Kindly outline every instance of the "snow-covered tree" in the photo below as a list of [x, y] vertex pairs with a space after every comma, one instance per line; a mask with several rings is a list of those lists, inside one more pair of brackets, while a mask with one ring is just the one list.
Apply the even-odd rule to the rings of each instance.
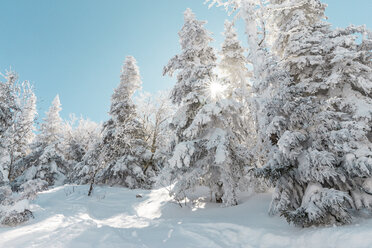
[[209, 91], [209, 86], [216, 76], [213, 71], [216, 66], [216, 57], [213, 49], [209, 44], [212, 40], [209, 33], [204, 27], [205, 21], [196, 20], [194, 14], [191, 9], [187, 9], [184, 14], [184, 24], [179, 34], [182, 53], [173, 57], [165, 67], [163, 73], [172, 76], [175, 71], [177, 71], [177, 82], [171, 93], [171, 98], [174, 104], [180, 105], [180, 106], [171, 125], [176, 133], [175, 145], [185, 140], [183, 133], [185, 129], [189, 127], [196, 114], [207, 100]]
[[7, 134], [8, 138], [7, 145], [7, 152], [9, 156], [9, 170], [8, 179], [13, 180], [16, 175], [14, 168], [15, 164], [17, 160], [22, 158], [29, 154], [31, 150], [30, 146], [35, 136], [34, 132], [36, 127], [34, 126], [37, 113], [36, 106], [36, 97], [33, 91], [32, 87], [29, 82], [25, 81], [20, 85], [19, 90], [20, 90], [17, 96], [18, 108], [14, 113], [15, 117], [12, 126], [8, 129]]
[[40, 131], [33, 146], [32, 152], [21, 160], [17, 162], [16, 167], [19, 172], [16, 174], [21, 175], [16, 178], [16, 185], [20, 185], [25, 182], [35, 179], [41, 179], [46, 181], [50, 185], [62, 184], [66, 178], [66, 176], [68, 169], [68, 164], [63, 155], [62, 147], [65, 130], [64, 129], [63, 121], [58, 112], [62, 110], [58, 94], [54, 99], [51, 106], [47, 112], [42, 124], [40, 126]]
[[63, 146], [63, 152], [66, 159], [74, 162], [75, 163], [81, 162], [84, 155], [98, 142], [101, 137], [101, 125], [94, 122], [88, 119], [80, 118], [78, 121], [75, 115], [72, 115], [69, 121], [66, 123]]
[[18, 158], [26, 155], [31, 151], [29, 146], [33, 141], [35, 137], [35, 121], [37, 114], [36, 106], [36, 102], [37, 98], [33, 91], [33, 88], [28, 81], [24, 81], [21, 86], [20, 105], [20, 109], [19, 113], [16, 118], [14, 126], [14, 132], [17, 133], [17, 148]]
[[[0, 225], [14, 226], [18, 224], [26, 221], [33, 217], [32, 213], [28, 208], [28, 200], [31, 195], [31, 191], [14, 194], [12, 191], [9, 180], [13, 172], [16, 160], [28, 153], [29, 143], [33, 137], [33, 124], [36, 111], [35, 104], [36, 99], [28, 82], [24, 82], [21, 86], [17, 82], [17, 75], [13, 72], [7, 72], [5, 77], [8, 81], [4, 83], [0, 82], [0, 147], [2, 156], [0, 159]], [[32, 189], [28, 186], [28, 190]]]
[[30, 209], [29, 205], [29, 200], [34, 200], [36, 196], [37, 192], [41, 191], [47, 187], [46, 182], [40, 179], [34, 179], [36, 180], [31, 180], [21, 185], [19, 192], [17, 194], [13, 193], [9, 185], [4, 186], [0, 186], [0, 225], [9, 226], [15, 226], [19, 224], [23, 223], [34, 217]]
[[[256, 86], [253, 71], [248, 69], [248, 64], [253, 68], [252, 64], [245, 55], [245, 50], [241, 45], [234, 27], [234, 23], [227, 20], [225, 22], [224, 40], [222, 44], [222, 48], [220, 52], [221, 58], [219, 65], [220, 76], [225, 83], [223, 85], [225, 98], [237, 102], [241, 105], [240, 110], [234, 114], [240, 115], [240, 121], [243, 126], [233, 129], [236, 133], [239, 130], [240, 141], [239, 142], [240, 149], [245, 149], [250, 158], [249, 162], [245, 161], [245, 165], [250, 165], [249, 173], [246, 176], [249, 181], [248, 190], [252, 190], [260, 192], [267, 190], [267, 186], [264, 180], [255, 178], [252, 166], [257, 163], [259, 155], [260, 143], [262, 143], [260, 136], [258, 112], [259, 108], [264, 106], [258, 106], [258, 90], [251, 86]], [[249, 58], [253, 58], [258, 51], [249, 51]], [[260, 53], [260, 57], [266, 54]]]
[[10, 157], [9, 158], [8, 146], [12, 139], [10, 136], [10, 130], [12, 127], [16, 118], [16, 113], [20, 112], [19, 111], [19, 105], [17, 99], [18, 90], [16, 83], [18, 77], [17, 74], [9, 70], [5, 75], [1, 75], [6, 79], [6, 82], [0, 82], [0, 177], [2, 182], [8, 182], [9, 173]]
[[[290, 82], [288, 74], [278, 65], [278, 60], [267, 47], [266, 16], [267, 11], [265, 1], [255, 0], [210, 0], [210, 7], [214, 5], [223, 6], [230, 14], [235, 13], [235, 21], [240, 17], [245, 23], [245, 33], [247, 34], [248, 54], [244, 62], [242, 60], [242, 54], [234, 35], [232, 34], [233, 30], [228, 22], [225, 30], [226, 38], [224, 43], [237, 44], [230, 47], [237, 50], [233, 53], [238, 54], [235, 57], [236, 68], [242, 67], [247, 82], [249, 82], [248, 90], [243, 94], [244, 98], [244, 111], [242, 117], [244, 119], [246, 132], [250, 135], [245, 137], [247, 141], [246, 145], [249, 149], [251, 160], [251, 164], [258, 168], [260, 168], [267, 163], [268, 155], [272, 149], [272, 137], [266, 131], [272, 119], [281, 106], [282, 88]], [[250, 178], [256, 182], [256, 189], [260, 191], [267, 189], [265, 180]], [[244, 64], [249, 64], [249, 71], [241, 66]]]
[[147, 92], [142, 92], [134, 99], [137, 107], [138, 118], [144, 131], [145, 129], [146, 140], [150, 148], [152, 155], [148, 166], [154, 166], [157, 170], [164, 166], [167, 161], [169, 153], [167, 149], [172, 136], [172, 132], [169, 127], [170, 122], [175, 110], [175, 107], [169, 98], [169, 91], [160, 91], [155, 94], [151, 94]]
[[16, 94], [17, 96], [16, 86], [16, 82], [18, 77], [16, 73], [11, 71], [8, 71], [5, 75], [1, 75], [6, 79], [6, 82], [1, 82], [0, 85], [0, 98], [1, 96], [0, 107], [1, 111], [0, 112], [0, 135], [4, 135], [5, 131], [12, 125], [12, 120], [14, 119], [13, 112], [17, 109]]
[[[325, 6], [318, 1], [294, 1], [271, 1], [266, 7], [269, 38], [272, 42], [270, 48], [279, 58], [281, 62], [277, 65], [288, 72], [290, 80], [286, 83], [279, 82], [280, 90], [270, 87], [272, 96], [266, 104], [267, 114], [261, 116], [270, 116], [263, 129], [273, 145], [262, 173], [272, 181], [276, 188], [271, 207], [271, 213], [281, 213], [290, 221], [303, 226], [336, 223], [348, 223], [351, 219], [349, 210], [355, 206], [368, 206], [367, 197], [362, 197], [359, 191], [363, 181], [367, 181], [370, 173], [369, 165], [371, 146], [368, 134], [370, 129], [370, 112], [361, 110], [360, 106], [370, 108], [371, 104], [370, 96], [371, 68], [371, 45], [369, 32], [361, 27], [352, 27], [333, 31], [323, 20]], [[362, 43], [357, 44], [354, 33], [362, 33]], [[259, 80], [260, 87], [267, 87], [264, 80]], [[356, 161], [365, 161], [362, 165]], [[274, 106], [282, 106], [281, 110]]]
[[248, 81], [250, 76], [247, 66], [247, 60], [244, 54], [245, 50], [241, 45], [234, 27], [234, 23], [227, 20], [226, 19], [225, 24], [224, 38], [225, 37], [220, 54], [221, 58], [220, 62], [218, 66], [223, 76], [227, 77], [229, 84], [229, 86], [233, 89], [229, 90], [233, 93], [232, 97], [239, 101], [244, 103], [249, 94], [249, 86]]
[[[364, 28], [351, 26], [345, 29], [332, 30], [329, 25], [323, 21], [325, 5], [316, 0], [271, 0], [266, 6], [251, 0], [226, 2], [240, 8], [240, 15], [246, 16], [250, 9], [256, 16], [263, 18], [262, 22], [257, 20], [247, 25], [248, 41], [255, 37], [256, 30], [263, 30], [264, 41], [256, 44], [270, 44], [268, 51], [274, 52], [278, 59], [272, 56], [265, 56], [252, 65], [266, 73], [255, 74], [256, 85], [266, 108], [260, 108], [261, 124], [261, 133], [270, 138], [271, 144], [266, 143], [269, 151], [263, 161], [266, 165], [260, 172], [271, 180], [276, 189], [270, 209], [271, 214], [281, 213], [291, 222], [303, 226], [351, 222], [350, 208], [370, 207], [369, 185], [371, 169], [371, 111], [365, 111], [371, 107], [371, 33]], [[276, 70], [269, 70], [264, 65], [275, 64], [277, 69], [283, 68], [287, 74]], [[361, 42], [357, 43], [357, 33], [361, 34]], [[248, 42], [251, 49], [258, 46]], [[266, 80], [276, 76], [278, 80]], [[251, 28], [260, 24], [260, 28]], [[274, 59], [268, 64], [270, 57]]]
[[[208, 86], [211, 82], [214, 75], [213, 71], [216, 66], [216, 57], [213, 49], [209, 44], [212, 40], [209, 33], [204, 27], [207, 21], [200, 21], [196, 19], [194, 14], [191, 9], [187, 9], [184, 14], [184, 24], [179, 33], [180, 43], [182, 49], [182, 53], [173, 57], [163, 71], [163, 75], [173, 76], [174, 72], [177, 72], [177, 82], [171, 92], [171, 99], [173, 103], [179, 106], [170, 124], [170, 128], [175, 134], [169, 148], [171, 152], [178, 156], [182, 155], [187, 156], [187, 165], [178, 167], [171, 162], [163, 172], [169, 173], [169, 176], [176, 177], [183, 173], [176, 170], [184, 168], [185, 172], [190, 165], [190, 172], [195, 168], [191, 165], [189, 149], [194, 149], [190, 146], [186, 146], [184, 142], [188, 142], [189, 138], [185, 136], [184, 132], [191, 124], [196, 115], [205, 103], [207, 99]], [[190, 179], [186, 179], [185, 183], [179, 182], [177, 184], [185, 184]], [[175, 195], [176, 198], [181, 198], [180, 193]], [[180, 186], [180, 191], [187, 188]], [[183, 151], [180, 151], [183, 146]], [[196, 183], [191, 186], [194, 187]], [[196, 176], [194, 179], [197, 180]]]
[[225, 22], [224, 39], [220, 53], [221, 59], [218, 66], [219, 70], [219, 76], [225, 83], [222, 84], [223, 96], [238, 102], [242, 105], [241, 119], [245, 126], [244, 128], [247, 135], [244, 139], [247, 140], [247, 145], [250, 145], [250, 150], [256, 146], [257, 132], [256, 128], [255, 103], [254, 92], [251, 86], [253, 74], [248, 69], [248, 60], [244, 54], [245, 50], [241, 45], [234, 27], [234, 23], [227, 20]]
[[40, 135], [38, 135], [38, 142], [45, 146], [47, 146], [61, 142], [61, 140], [63, 136], [63, 121], [59, 114], [60, 111], [62, 110], [59, 95], [56, 95], [56, 96], [52, 102], [52, 104], [47, 112], [45, 118], [43, 119], [43, 123], [41, 123], [40, 130]]
[[81, 169], [78, 175], [80, 183], [97, 183], [113, 185], [119, 185], [131, 188], [149, 188], [153, 182], [151, 178], [155, 175], [153, 170], [145, 170], [150, 160], [151, 154], [145, 139], [146, 135], [138, 119], [135, 105], [132, 99], [133, 94], [140, 88], [142, 83], [136, 61], [132, 56], [127, 56], [124, 62], [120, 79], [120, 84], [115, 90], [112, 96], [110, 114], [112, 118], [104, 123], [102, 133], [102, 138], [95, 146], [92, 150], [85, 155], [82, 163], [77, 166]]
[[5, 76], [7, 82], [0, 85], [1, 86], [2, 104], [1, 103], [3, 117], [6, 118], [6, 122], [2, 122], [3, 127], [0, 140], [1, 146], [0, 152], [1, 154], [1, 164], [2, 172], [6, 181], [14, 179], [14, 174], [13, 176], [15, 162], [26, 155], [31, 151], [29, 146], [34, 137], [34, 123], [36, 112], [36, 98], [31, 87], [30, 83], [26, 81], [20, 84], [17, 80], [18, 76], [13, 72], [8, 72]]
[[249, 182], [246, 177], [246, 169], [250, 163], [250, 157], [249, 150], [242, 143], [247, 135], [245, 131], [241, 116], [243, 110], [242, 105], [238, 102], [231, 98], [227, 98], [205, 104], [196, 116], [189, 128], [184, 131], [187, 136], [191, 140], [183, 142], [176, 146], [173, 156], [170, 160], [170, 165], [174, 167], [179, 171], [178, 180], [173, 189], [176, 196], [187, 193], [187, 190], [191, 190], [197, 185], [204, 185], [209, 187], [214, 194], [217, 202], [222, 202], [226, 205], [235, 205], [238, 203], [237, 194], [238, 190], [246, 190]]
[[266, 134], [267, 130], [273, 118], [280, 109], [282, 101], [283, 90], [290, 82], [289, 77], [282, 67], [278, 64], [278, 58], [268, 49], [266, 25], [267, 11], [265, 1], [255, 0], [209, 0], [211, 6], [215, 5], [224, 7], [230, 14], [235, 12], [235, 19], [240, 18], [245, 22], [245, 33], [247, 34], [248, 54], [246, 61], [250, 66], [251, 70], [248, 72], [248, 76], [251, 88], [248, 92], [248, 98], [246, 104], [244, 117], [249, 117], [248, 122], [253, 124], [247, 126], [250, 128], [254, 125], [255, 130], [248, 133], [255, 133], [256, 137], [249, 137], [251, 144], [255, 143], [251, 148], [251, 152], [255, 161], [254, 163], [256, 167], [260, 168], [266, 163], [268, 155], [272, 149], [271, 141], [277, 137]]
[[[173, 153], [163, 173], [165, 178], [175, 183], [171, 191], [175, 198], [179, 200], [188, 196], [189, 192], [201, 185], [209, 187], [217, 202], [222, 202], [226, 205], [237, 205], [237, 188], [243, 185], [245, 172], [243, 167], [250, 162], [247, 151], [240, 146], [245, 132], [241, 118], [242, 105], [238, 102], [231, 98], [233, 89], [228, 80], [220, 81], [214, 71], [216, 67], [216, 59], [213, 49], [208, 45], [212, 39], [204, 26], [205, 22], [196, 20], [191, 10], [187, 9], [185, 13], [185, 24], [179, 33], [182, 53], [173, 57], [163, 71], [172, 76], [173, 72], [177, 71], [177, 82], [172, 91], [172, 100], [180, 106], [171, 123], [171, 127], [175, 132]], [[239, 84], [237, 91], [241, 90], [241, 82], [233, 82]]]
[[[371, 33], [363, 27], [349, 27], [345, 29], [332, 30], [329, 24], [323, 21], [325, 5], [317, 0], [300, 1], [292, 0], [290, 1], [271, 1], [271, 21], [273, 29], [269, 32], [273, 42], [272, 49], [282, 61], [282, 67], [288, 71], [292, 81], [285, 91], [282, 109], [273, 120], [270, 131], [277, 137], [274, 150], [267, 165], [264, 169], [264, 174], [274, 182], [276, 189], [271, 207], [271, 213], [281, 212], [289, 221], [303, 226], [338, 223], [347, 223], [351, 221], [350, 208], [370, 207], [370, 201], [356, 202], [354, 195], [360, 196], [362, 183], [372, 175], [372, 144], [370, 139], [372, 111], [372, 93]], [[356, 34], [362, 34], [362, 41], [358, 44]]]
[[13, 193], [10, 186], [1, 186], [0, 189], [0, 225], [9, 226], [15, 226], [28, 220], [33, 217], [32, 213], [28, 208], [29, 203], [27, 199], [21, 199], [16, 196]]

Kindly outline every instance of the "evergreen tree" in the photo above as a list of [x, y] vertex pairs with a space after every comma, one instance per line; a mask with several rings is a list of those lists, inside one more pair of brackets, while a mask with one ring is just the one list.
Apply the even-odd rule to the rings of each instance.
[[62, 147], [65, 130], [62, 119], [58, 113], [62, 110], [58, 94], [54, 99], [50, 108], [46, 113], [46, 117], [42, 120], [44, 121], [40, 126], [40, 132], [36, 139], [35, 143], [33, 145], [32, 152], [21, 160], [17, 162], [18, 173], [16, 173], [21, 175], [17, 177], [15, 185], [19, 186], [25, 182], [36, 179], [40, 179], [46, 181], [49, 186], [62, 184], [66, 180], [66, 176], [68, 171], [68, 163], [63, 155]]
[[[174, 71], [178, 71], [177, 82], [172, 91], [172, 100], [180, 106], [171, 124], [171, 128], [175, 131], [173, 154], [164, 172], [175, 184], [171, 192], [177, 200], [187, 197], [189, 192], [197, 186], [203, 185], [209, 187], [217, 202], [222, 202], [226, 205], [237, 205], [237, 188], [242, 185], [244, 180], [244, 167], [248, 162], [249, 157], [244, 149], [240, 146], [242, 138], [245, 133], [240, 116], [242, 112], [242, 105], [231, 98], [233, 89], [228, 80], [220, 81], [213, 71], [216, 67], [216, 58], [212, 49], [209, 45], [211, 39], [204, 27], [205, 22], [196, 20], [192, 11], [188, 8], [185, 12], [185, 23], [179, 34], [183, 52], [170, 60], [169, 64], [165, 67], [164, 72], [172, 75]], [[241, 90], [241, 85], [237, 90]]]
[[[273, 182], [276, 188], [271, 206], [271, 213], [281, 213], [291, 222], [303, 226], [351, 222], [351, 208], [372, 207], [367, 195], [368, 190], [363, 190], [363, 184], [370, 180], [372, 165], [372, 143], [370, 138], [372, 111], [372, 94], [371, 33], [361, 27], [349, 27], [345, 29], [332, 30], [329, 24], [323, 21], [325, 5], [317, 0], [298, 1], [273, 0], [269, 7], [272, 11], [270, 16], [273, 29], [269, 32], [274, 41], [272, 49], [282, 61], [281, 66], [287, 70], [291, 78], [291, 83], [283, 90], [282, 107], [270, 124], [268, 132], [277, 138], [273, 141], [274, 148], [262, 173]], [[357, 32], [363, 35], [361, 44], [356, 43]]]
[[227, 20], [225, 22], [225, 30], [223, 34], [225, 38], [223, 42], [222, 47], [220, 54], [221, 56], [221, 60], [218, 67], [224, 76], [228, 79], [230, 87], [234, 88], [232, 91], [233, 95], [230, 97], [234, 98], [243, 103], [248, 97], [250, 89], [248, 82], [250, 76], [247, 66], [247, 60], [244, 54], [244, 49], [241, 45], [234, 27], [234, 23]]
[[187, 139], [185, 138], [183, 133], [185, 129], [189, 127], [192, 121], [197, 113], [208, 98], [209, 88], [208, 86], [215, 77], [213, 70], [216, 66], [216, 57], [212, 47], [208, 46], [212, 39], [208, 31], [203, 26], [207, 22], [196, 20], [193, 12], [188, 8], [184, 14], [184, 24], [179, 34], [182, 53], [173, 57], [164, 69], [163, 73], [172, 76], [175, 71], [178, 71], [177, 79], [177, 83], [172, 90], [171, 97], [173, 103], [180, 106], [171, 124], [172, 127], [176, 133], [175, 140], [175, 145]]
[[65, 158], [73, 163], [77, 163], [81, 162], [85, 154], [99, 141], [101, 132], [101, 125], [87, 119], [80, 118], [79, 121], [73, 114], [70, 121], [66, 123], [64, 139], [63, 146], [63, 152]]
[[[249, 180], [249, 184], [246, 185], [247, 189], [259, 192], [267, 191], [267, 186], [265, 181], [255, 177], [253, 167], [262, 155], [259, 155], [262, 144], [262, 140], [259, 135], [260, 133], [258, 114], [259, 107], [264, 107], [258, 105], [258, 95], [259, 91], [256, 86], [253, 71], [249, 71], [247, 65], [251, 63], [244, 54], [245, 50], [241, 45], [234, 27], [234, 23], [227, 20], [225, 22], [224, 40], [220, 54], [221, 58], [219, 66], [223, 82], [224, 92], [225, 99], [236, 102], [241, 105], [239, 110], [234, 113], [240, 121], [242, 126], [235, 126], [230, 124], [225, 128], [232, 127], [233, 132], [239, 132], [239, 142], [240, 150], [245, 150], [249, 160], [244, 162], [248, 173], [245, 177]], [[253, 58], [258, 51], [250, 51], [249, 58]], [[267, 54], [260, 53], [260, 57]], [[264, 71], [262, 68], [260, 71]]]
[[132, 97], [136, 90], [140, 88], [142, 83], [136, 61], [132, 56], [127, 56], [123, 66], [119, 85], [115, 90], [112, 96], [110, 114], [112, 118], [104, 123], [102, 133], [102, 139], [97, 143], [92, 151], [87, 153], [83, 160], [85, 160], [78, 167], [80, 171], [78, 180], [83, 183], [99, 183], [113, 185], [119, 185], [131, 188], [150, 188], [153, 182], [151, 178], [156, 175], [153, 170], [147, 170], [145, 175], [144, 171], [149, 161], [151, 154], [145, 140], [146, 136], [138, 119], [136, 111], [136, 107], [133, 102]]
[[34, 117], [36, 112], [35, 107], [35, 103], [36, 99], [28, 82], [24, 82], [21, 86], [17, 83], [17, 75], [13, 72], [7, 72], [5, 76], [7, 82], [4, 83], [0, 82], [0, 149], [1, 153], [0, 162], [0, 225], [14, 226], [28, 220], [33, 217], [32, 213], [28, 208], [28, 199], [32, 197], [34, 187], [27, 187], [27, 192], [24, 190], [18, 194], [14, 194], [9, 181], [15, 167], [15, 161], [28, 153], [28, 145], [33, 137], [33, 127]]
[[[213, 70], [216, 66], [216, 57], [212, 47], [208, 46], [212, 39], [209, 32], [203, 27], [207, 22], [197, 20], [191, 9], [187, 9], [184, 14], [184, 24], [179, 34], [182, 53], [173, 57], [164, 68], [163, 73], [172, 76], [177, 70], [177, 82], [171, 92], [171, 100], [179, 107], [170, 124], [170, 128], [175, 134], [169, 148], [173, 156], [164, 171], [165, 176], [170, 176], [172, 181], [179, 177], [187, 171], [192, 172], [194, 168], [196, 173], [196, 167], [190, 157], [193, 156], [193, 151], [194, 147], [189, 138], [185, 135], [185, 131], [191, 124], [199, 110], [200, 110], [207, 100], [208, 86], [211, 82], [214, 75]], [[193, 187], [198, 183], [199, 176], [198, 173], [193, 177], [180, 179], [174, 189], [174, 194], [176, 198], [181, 198], [185, 196], [183, 191]], [[191, 179], [194, 180], [190, 188], [186, 186]], [[179, 159], [178, 165], [175, 165], [179, 156], [184, 156], [184, 159]]]
[[4, 75], [2, 75], [6, 80], [6, 82], [1, 82], [0, 87], [0, 98], [1, 96], [0, 107], [1, 111], [0, 112], [0, 134], [3, 135], [6, 131], [12, 124], [12, 120], [14, 119], [13, 113], [17, 109], [16, 96], [17, 92], [16, 91], [16, 85], [15, 85], [18, 77], [15, 72], [9, 71]]
[[12, 126], [8, 129], [7, 133], [8, 139], [7, 146], [7, 150], [10, 158], [8, 179], [13, 180], [17, 175], [17, 173], [20, 168], [16, 168], [17, 160], [21, 159], [27, 155], [32, 151], [30, 146], [35, 136], [34, 132], [36, 127], [34, 125], [37, 113], [36, 108], [36, 97], [33, 91], [32, 87], [29, 82], [26, 81], [19, 87], [20, 91], [17, 96], [18, 108], [16, 112], [14, 112], [15, 117]]
[[11, 161], [8, 150], [8, 146], [11, 141], [12, 137], [10, 137], [10, 130], [12, 127], [16, 118], [15, 113], [19, 113], [19, 107], [17, 103], [17, 91], [18, 93], [16, 82], [18, 77], [15, 72], [9, 71], [3, 76], [6, 80], [6, 82], [0, 82], [0, 172], [1, 184], [8, 182], [9, 174], [9, 168]]
[[46, 117], [43, 119], [43, 123], [41, 123], [40, 130], [40, 134], [38, 137], [38, 142], [44, 146], [47, 146], [61, 142], [61, 140], [63, 136], [63, 121], [59, 114], [60, 111], [62, 110], [59, 95], [57, 95], [52, 102], [52, 104], [49, 109], [46, 113]]
[[253, 145], [250, 147], [252, 158], [256, 167], [260, 168], [266, 164], [269, 154], [272, 149], [272, 140], [278, 139], [275, 135], [271, 135], [267, 130], [276, 114], [280, 110], [284, 93], [283, 91], [290, 82], [289, 76], [279, 64], [278, 59], [268, 48], [266, 21], [268, 14], [265, 2], [257, 0], [208, 0], [211, 6], [215, 5], [224, 7], [230, 14], [235, 12], [235, 17], [241, 18], [245, 23], [245, 33], [247, 34], [248, 52], [247, 61], [251, 69], [248, 73], [248, 78], [251, 87], [246, 96], [248, 99], [246, 104], [244, 117], [248, 117], [248, 123], [252, 123], [246, 127], [252, 135], [248, 138]]

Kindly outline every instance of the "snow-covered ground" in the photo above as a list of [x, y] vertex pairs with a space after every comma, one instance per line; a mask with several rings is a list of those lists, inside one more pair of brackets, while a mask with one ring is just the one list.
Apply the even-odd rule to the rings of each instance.
[[[74, 186], [68, 185], [41, 193], [32, 206], [35, 217], [32, 221], [14, 228], [0, 228], [0, 247], [48, 247], [76, 247], [80, 248], [89, 247], [189, 247], [297, 247], [348, 247], [372, 247], [372, 220], [361, 220], [356, 224], [339, 227], [300, 229], [289, 225], [282, 219], [278, 217], [268, 217], [267, 210], [270, 200], [270, 194], [262, 194], [247, 198], [239, 205], [234, 207], [224, 208], [207, 200], [201, 201], [195, 206], [182, 207], [170, 201], [167, 191], [163, 189], [150, 191], [140, 190], [130, 190], [123, 188], [97, 187], [92, 198], [86, 195], [88, 190], [87, 186]], [[136, 198], [136, 194], [141, 194], [144, 198]]]

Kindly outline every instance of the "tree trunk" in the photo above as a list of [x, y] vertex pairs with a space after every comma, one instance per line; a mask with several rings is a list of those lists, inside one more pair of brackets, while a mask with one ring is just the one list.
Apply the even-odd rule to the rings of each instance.
[[91, 195], [93, 191], [93, 187], [94, 181], [92, 181], [90, 185], [89, 192], [88, 191], [88, 196], [92, 196]]

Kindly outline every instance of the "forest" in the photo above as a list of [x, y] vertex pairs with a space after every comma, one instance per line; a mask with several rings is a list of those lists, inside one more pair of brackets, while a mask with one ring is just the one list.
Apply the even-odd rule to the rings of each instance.
[[[317, 0], [210, 0], [206, 3], [212, 8], [224, 8], [227, 16], [234, 16], [233, 21], [225, 21], [223, 42], [218, 51], [210, 45], [213, 38], [205, 27], [206, 21], [199, 20], [190, 8], [184, 11], [184, 23], [178, 34], [181, 52], [174, 55], [164, 67], [163, 75], [174, 79], [172, 90], [152, 94], [141, 91], [142, 80], [136, 59], [129, 55], [125, 57], [117, 87], [111, 97], [110, 118], [101, 124], [73, 116], [67, 120], [60, 118], [61, 102], [57, 94], [43, 120], [38, 120], [36, 107], [37, 99], [31, 83], [19, 80], [16, 72], [8, 70], [1, 74], [3, 79], [0, 83], [0, 222], [3, 227], [23, 225], [37, 217], [29, 206], [42, 192], [65, 185], [86, 185], [84, 195], [91, 198], [104, 187], [123, 188], [148, 192], [166, 188], [169, 200], [178, 207], [193, 206], [202, 198], [215, 203], [222, 208], [233, 208], [244, 202], [242, 196], [271, 193], [271, 203], [265, 206], [268, 216], [278, 216], [298, 228], [351, 225], [359, 218], [370, 218], [372, 206], [372, 32], [365, 26], [351, 26], [335, 29], [325, 18], [326, 5]], [[245, 37], [239, 37], [235, 25], [236, 20], [244, 20]], [[243, 38], [247, 41], [248, 47], [242, 47]]]

